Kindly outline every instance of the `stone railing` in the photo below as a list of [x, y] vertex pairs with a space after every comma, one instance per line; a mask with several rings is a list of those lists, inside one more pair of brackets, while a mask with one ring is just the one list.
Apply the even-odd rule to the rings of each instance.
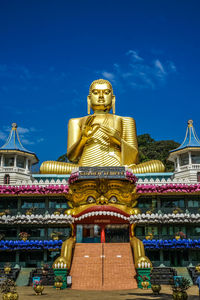
[[16, 183], [16, 186], [27, 185], [32, 185], [30, 186], [35, 185], [39, 186], [54, 185], [66, 185], [68, 184], [68, 180], [64, 179], [60, 180], [60, 179], [55, 180], [53, 179], [40, 179], [39, 181], [34, 179], [30, 180], [18, 181]]
[[64, 214], [58, 215], [51, 214], [48, 214], [44, 215], [14, 215], [16, 216], [5, 215], [0, 217], [0, 224], [69, 224], [73, 223], [74, 219], [71, 215], [62, 215]]
[[163, 223], [161, 224], [169, 223], [173, 224], [174, 223], [199, 223], [200, 221], [200, 213], [194, 214], [189, 213], [169, 214], [161, 214], [155, 213], [157, 214], [151, 213], [153, 214], [145, 214], [131, 215], [129, 219], [130, 223], [139, 224], [154, 223]]
[[166, 178], [160, 179], [159, 178], [155, 179], [139, 178], [137, 182], [137, 185], [144, 184], [152, 184], [156, 185], [171, 184], [191, 184], [191, 183], [188, 178], [184, 179], [176, 179], [178, 178], [170, 179], [171, 178], [165, 179]]
[[24, 168], [14, 167], [0, 167], [0, 172], [15, 173], [15, 172], [18, 173], [23, 173], [30, 174], [30, 170]]
[[180, 166], [180, 170], [182, 171], [185, 170], [190, 170], [195, 169], [196, 170], [200, 170], [200, 164], [192, 164], [190, 165]]

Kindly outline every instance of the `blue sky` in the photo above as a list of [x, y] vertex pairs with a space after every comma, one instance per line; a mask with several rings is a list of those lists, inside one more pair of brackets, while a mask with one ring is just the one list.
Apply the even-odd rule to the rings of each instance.
[[138, 134], [149, 133], [155, 140], [173, 139], [179, 142], [183, 141], [188, 119], [193, 119], [195, 128], [200, 138], [199, 102], [200, 98], [200, 78], [199, 74], [200, 64], [200, 1], [166, 0], [112, 0], [102, 1], [79, 0], [75, 1], [63, 0], [28, 0], [0, 0], [0, 99], [1, 107], [0, 130], [0, 146], [4, 144], [10, 125], [14, 122], [18, 123], [20, 133], [24, 146], [38, 155], [40, 163], [46, 160], [54, 160], [67, 151], [67, 123], [70, 118], [83, 116], [87, 114], [87, 97], [90, 83], [97, 78], [106, 78], [112, 82], [116, 99], [116, 114], [133, 117], [136, 121]]

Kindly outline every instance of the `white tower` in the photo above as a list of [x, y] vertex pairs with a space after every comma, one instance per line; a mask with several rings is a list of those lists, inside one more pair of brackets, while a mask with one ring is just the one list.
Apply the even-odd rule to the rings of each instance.
[[193, 126], [193, 121], [189, 119], [184, 141], [183, 142], [177, 149], [170, 151], [169, 155], [168, 160], [174, 162], [175, 169], [174, 174], [174, 178], [186, 179], [187, 177], [191, 183], [195, 183], [200, 182], [200, 141], [197, 136], [197, 135]]
[[20, 141], [19, 136], [17, 130], [17, 124], [13, 122], [11, 131], [7, 141], [0, 149], [0, 184], [9, 184], [14, 185], [18, 181], [30, 180], [31, 176], [31, 166], [37, 163], [38, 159], [35, 153], [29, 151], [24, 148]]

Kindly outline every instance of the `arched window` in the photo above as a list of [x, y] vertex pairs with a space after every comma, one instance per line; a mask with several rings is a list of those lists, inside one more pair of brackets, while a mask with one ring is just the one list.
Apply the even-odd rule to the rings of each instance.
[[10, 184], [10, 175], [8, 174], [7, 173], [4, 177], [4, 184]]

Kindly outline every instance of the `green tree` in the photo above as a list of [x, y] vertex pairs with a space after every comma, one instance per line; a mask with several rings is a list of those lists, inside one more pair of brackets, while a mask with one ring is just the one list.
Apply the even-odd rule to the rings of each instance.
[[143, 162], [156, 159], [162, 161], [166, 168], [166, 171], [170, 172], [174, 170], [174, 165], [172, 162], [168, 161], [167, 160], [170, 151], [177, 148], [180, 144], [172, 140], [155, 141], [149, 134], [142, 134], [144, 135], [139, 135], [138, 138], [139, 156], [140, 162]]

